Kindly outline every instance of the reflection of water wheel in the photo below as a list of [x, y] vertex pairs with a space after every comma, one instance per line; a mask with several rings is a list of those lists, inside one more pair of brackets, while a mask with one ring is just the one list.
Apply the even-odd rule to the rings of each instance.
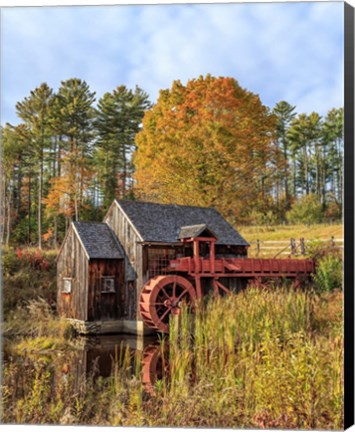
[[168, 351], [168, 347], [165, 345], [164, 356], [162, 354], [162, 349], [160, 344], [152, 344], [147, 346], [144, 350], [143, 354], [142, 367], [142, 381], [145, 388], [148, 393], [153, 394], [155, 393], [154, 389], [154, 385], [156, 381], [169, 376], [169, 368]]
[[160, 275], [149, 280], [143, 288], [140, 297], [140, 301], [139, 305], [141, 314], [144, 321], [147, 326], [161, 332], [168, 333], [169, 329], [169, 318], [170, 314], [179, 315], [181, 308], [181, 304], [184, 300], [188, 304], [193, 304], [196, 298], [195, 290], [193, 286], [188, 280], [183, 277], [174, 275]]

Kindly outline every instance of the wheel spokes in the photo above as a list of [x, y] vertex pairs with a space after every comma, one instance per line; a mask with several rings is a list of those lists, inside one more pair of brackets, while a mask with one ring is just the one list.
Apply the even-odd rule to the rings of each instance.
[[170, 312], [172, 308], [169, 306], [168, 306], [166, 310], [162, 315], [161, 318], [160, 316], [158, 322], [162, 322], [163, 318]]
[[185, 289], [178, 297], [176, 301], [179, 302], [177, 301], [181, 301], [180, 300], [184, 295], [186, 293], [189, 291], [188, 288], [185, 288]]
[[180, 276], [174, 275], [161, 275], [149, 281], [143, 289], [140, 301], [140, 308], [143, 320], [147, 326], [168, 334], [169, 328], [169, 314], [178, 315], [181, 311], [181, 306], [180, 304], [182, 299], [188, 303], [192, 303], [195, 297], [195, 293], [194, 288], [190, 281]]
[[165, 294], [166, 299], [170, 299], [170, 297], [166, 291], [164, 287], [161, 287], [161, 291]]
[[176, 279], [174, 279], [173, 288], [173, 292], [172, 296], [173, 294], [173, 299], [175, 299], [176, 295]]

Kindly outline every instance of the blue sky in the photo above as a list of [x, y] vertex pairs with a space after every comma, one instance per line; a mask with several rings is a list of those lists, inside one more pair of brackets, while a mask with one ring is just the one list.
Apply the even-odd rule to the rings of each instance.
[[14, 106], [44, 81], [57, 90], [61, 81], [75, 76], [86, 80], [98, 98], [122, 83], [133, 89], [136, 84], [149, 93], [152, 102], [156, 101], [160, 89], [170, 88], [173, 80], [180, 79], [184, 84], [189, 79], [210, 73], [216, 76], [232, 76], [244, 87], [260, 96], [263, 103], [272, 108], [281, 99], [297, 106], [297, 113], [316, 111], [323, 115], [331, 108], [343, 106], [343, 2], [338, 2], [313, 3], [280, 3], [180, 5], [55, 7], [2, 8], [1, 75], [2, 122], [18, 123]]

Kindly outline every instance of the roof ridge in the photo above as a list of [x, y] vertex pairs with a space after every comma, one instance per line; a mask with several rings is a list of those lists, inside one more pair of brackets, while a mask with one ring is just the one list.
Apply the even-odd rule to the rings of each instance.
[[114, 198], [117, 203], [123, 202], [126, 203], [131, 203], [146, 204], [164, 206], [169, 207], [167, 206], [186, 207], [191, 208], [206, 209], [213, 210], [217, 212], [219, 211], [213, 207], [209, 206], [201, 206], [191, 205], [172, 203], [160, 203], [148, 201], [134, 200], [126, 200]]
[[74, 221], [71, 223], [75, 224], [79, 223], [88, 224], [102, 224], [107, 225], [106, 222], [90, 221]]
[[186, 225], [180, 227], [180, 228], [195, 227], [200, 226], [204, 226], [208, 227], [208, 224], [204, 223], [200, 224]]
[[139, 237], [144, 241], [169, 242], [176, 242], [178, 239], [179, 232], [183, 226], [188, 227], [192, 226], [199, 229], [208, 228], [217, 237], [220, 244], [244, 245], [250, 245], [218, 210], [212, 207], [191, 206], [175, 204], [162, 204], [154, 202], [141, 201], [121, 200], [116, 198], [114, 202], [130, 223]]

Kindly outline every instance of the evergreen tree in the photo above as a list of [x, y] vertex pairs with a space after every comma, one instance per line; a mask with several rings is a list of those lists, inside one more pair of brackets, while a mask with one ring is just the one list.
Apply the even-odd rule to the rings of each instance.
[[53, 91], [45, 82], [39, 87], [32, 91], [29, 96], [22, 101], [16, 104], [17, 115], [21, 118], [29, 129], [31, 137], [31, 143], [34, 153], [35, 163], [37, 167], [38, 181], [37, 189], [38, 189], [37, 207], [38, 243], [39, 248], [42, 248], [42, 214], [43, 192], [43, 182], [45, 158], [50, 145], [51, 131], [50, 125], [51, 107], [53, 100]]
[[122, 197], [126, 197], [132, 181], [131, 177], [133, 168], [131, 162], [131, 155], [135, 148], [135, 136], [140, 129], [144, 113], [150, 106], [147, 94], [137, 86], [134, 92], [124, 86], [119, 86], [111, 93], [105, 93], [98, 103], [98, 107], [97, 116], [95, 124], [98, 134], [98, 139], [95, 156], [99, 174], [99, 183], [102, 187], [104, 207], [109, 205], [116, 196]]
[[289, 162], [290, 158], [289, 143], [287, 135], [287, 132], [291, 122], [296, 115], [295, 106], [291, 106], [288, 102], [284, 101], [280, 101], [274, 106], [273, 112], [277, 119], [276, 128], [276, 132], [279, 145], [282, 150], [285, 162], [285, 168], [282, 174], [284, 186], [285, 199], [286, 205], [286, 209], [290, 207], [289, 175]]
[[79, 218], [80, 210], [84, 204], [85, 194], [89, 188], [92, 175], [91, 166], [92, 145], [94, 136], [93, 131], [93, 123], [95, 112], [93, 106], [95, 99], [95, 92], [91, 92], [86, 82], [76, 78], [73, 78], [62, 82], [55, 99], [53, 113], [53, 124], [61, 140], [61, 170], [60, 177], [54, 178], [51, 192], [61, 196], [61, 212], [66, 215], [69, 221], [74, 217], [77, 221]]
[[343, 108], [337, 109], [334, 108], [328, 112], [323, 124], [322, 132], [323, 140], [328, 149], [327, 154], [327, 163], [326, 167], [325, 180], [330, 182], [330, 187], [332, 194], [341, 208], [342, 206], [343, 184], [343, 159], [344, 155], [343, 146], [343, 120], [344, 112]]
[[[319, 146], [321, 121], [321, 117], [316, 113], [312, 113], [308, 116], [305, 114], [301, 114], [294, 118], [287, 133], [287, 137], [289, 141], [292, 152], [292, 156], [294, 160], [294, 171], [293, 175], [294, 179], [294, 195], [297, 196], [297, 188], [300, 188], [302, 193], [309, 194], [313, 187], [318, 196], [320, 193], [320, 185], [319, 181], [320, 163], [320, 155]], [[316, 177], [313, 185], [312, 183], [312, 177]], [[314, 176], [311, 170], [314, 169]]]

